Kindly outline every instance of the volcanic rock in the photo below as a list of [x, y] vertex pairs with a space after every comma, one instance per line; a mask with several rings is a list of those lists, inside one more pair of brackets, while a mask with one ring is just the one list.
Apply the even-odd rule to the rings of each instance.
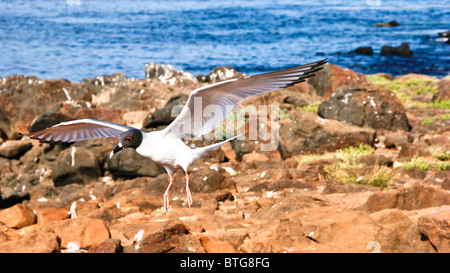
[[27, 132], [29, 124], [39, 115], [52, 104], [57, 102], [66, 101], [71, 102], [81, 100], [91, 100], [92, 91], [79, 83], [73, 83], [66, 80], [41, 80], [33, 76], [28, 77], [21, 75], [7, 77], [0, 84], [0, 131], [3, 131], [9, 139], [16, 139], [20, 136], [16, 133], [22, 132], [23, 133]]
[[371, 46], [367, 46], [369, 47], [359, 47], [354, 50], [348, 53], [352, 54], [367, 55], [369, 55], [369, 56], [374, 54], [373, 50]]
[[361, 143], [365, 143], [372, 146], [374, 141], [375, 131], [369, 128], [362, 128], [332, 120], [323, 119], [314, 114], [302, 111], [291, 112], [292, 120], [280, 122], [280, 127], [279, 131], [280, 137], [280, 144], [279, 148], [282, 158], [287, 158], [303, 152], [334, 151], [344, 147], [357, 145]]
[[450, 79], [443, 79], [439, 81], [437, 89], [439, 91], [434, 94], [433, 93], [432, 101], [435, 102], [446, 100], [450, 100]]
[[172, 65], [162, 64], [150, 63], [145, 66], [146, 79], [155, 79], [163, 83], [167, 83], [171, 86], [175, 86], [188, 89], [190, 88], [195, 89], [198, 85], [198, 79], [191, 74], [181, 70], [176, 70]]
[[354, 71], [331, 64], [325, 64], [323, 69], [316, 73], [316, 76], [312, 77], [307, 80], [307, 83], [313, 86], [317, 94], [318, 95], [326, 99], [330, 97], [333, 92], [339, 87], [350, 89], [358, 89], [367, 88], [371, 89], [372, 84], [368, 81], [367, 77], [363, 74], [354, 72]]
[[400, 25], [397, 21], [393, 20], [395, 21], [391, 21], [386, 23], [378, 23], [375, 25], [373, 26], [376, 27], [395, 27]]
[[[244, 74], [236, 71], [236, 69], [232, 66], [227, 66], [223, 67], [216, 67], [211, 70], [211, 71], [204, 79], [204, 82], [211, 83], [215, 83], [231, 79], [240, 78], [241, 78], [247, 75]], [[200, 76], [201, 80], [203, 77]]]
[[51, 227], [61, 240], [60, 244], [62, 248], [66, 248], [69, 242], [77, 242], [82, 249], [88, 249], [89, 247], [101, 244], [104, 241], [110, 238], [109, 230], [104, 221], [99, 219], [83, 218], [79, 218], [75, 219], [71, 219], [62, 221], [53, 222], [47, 226]]
[[333, 119], [348, 123], [362, 127], [368, 127], [376, 129], [385, 129], [394, 131], [399, 130], [409, 131], [411, 128], [408, 121], [404, 107], [392, 92], [382, 89], [371, 90], [365, 89], [356, 89], [338, 88], [329, 99], [320, 104], [318, 112], [319, 116], [329, 119]]
[[450, 193], [447, 191], [426, 186], [419, 185], [415, 185], [408, 188], [401, 188], [398, 190], [392, 190], [384, 192], [378, 192], [371, 195], [367, 201], [361, 208], [367, 211], [372, 212], [378, 211], [383, 209], [400, 208], [398, 209], [408, 210], [417, 209], [450, 204]]
[[0, 244], [0, 253], [56, 253], [60, 251], [59, 239], [57, 235], [51, 231], [33, 231], [35, 232], [28, 233], [22, 236], [15, 240], [10, 240]]
[[179, 94], [170, 98], [163, 108], [157, 110], [151, 114], [146, 117], [143, 123], [143, 128], [155, 128], [161, 125], [168, 125], [177, 117], [181, 110], [187, 102], [188, 96], [184, 94]]
[[438, 252], [443, 253], [450, 253], [450, 227], [448, 221], [444, 221], [432, 218], [420, 217], [418, 221], [418, 227], [420, 232], [427, 237]]
[[11, 141], [7, 141], [1, 144], [0, 147], [0, 156], [2, 156], [8, 158], [17, 158], [21, 156], [30, 149], [31, 149], [32, 145], [30, 141], [26, 141], [16, 140], [17, 141], [12, 140]]
[[22, 204], [18, 204], [6, 209], [0, 210], [0, 222], [11, 228], [20, 228], [34, 224], [36, 221], [36, 216], [30, 208]]
[[165, 170], [160, 166], [146, 158], [140, 155], [133, 149], [124, 149], [111, 158], [109, 162], [108, 167], [109, 172], [115, 176], [120, 177], [133, 178], [143, 176], [147, 176], [154, 177], [162, 173], [165, 173]]
[[68, 149], [66, 149], [59, 154], [53, 167], [52, 168], [52, 176], [55, 186], [61, 186], [73, 183], [77, 183], [81, 184], [88, 183], [100, 176], [101, 172], [98, 160], [96, 158], [92, 152], [84, 148], [72, 146]]
[[382, 46], [381, 50], [380, 55], [387, 56], [395, 55], [398, 56], [405, 57], [409, 57], [413, 55], [413, 52], [411, 51], [408, 43], [404, 42], [399, 46], [398, 47], [394, 47], [387, 45]]

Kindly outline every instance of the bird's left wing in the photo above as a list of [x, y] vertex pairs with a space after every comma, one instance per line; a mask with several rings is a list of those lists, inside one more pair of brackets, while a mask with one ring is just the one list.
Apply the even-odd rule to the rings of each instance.
[[118, 137], [124, 132], [135, 128], [115, 123], [91, 119], [79, 119], [81, 120], [76, 120], [60, 123], [49, 128], [27, 134], [23, 134], [33, 139], [38, 139], [42, 142], [55, 142], [68, 143], [102, 137]]
[[282, 70], [239, 79], [234, 79], [221, 82], [196, 89], [190, 95], [186, 104], [177, 117], [171, 124], [164, 129], [167, 132], [175, 135], [180, 138], [195, 137], [199, 137], [213, 130], [240, 101], [249, 97], [260, 94], [288, 87], [306, 80], [306, 79], [315, 75], [314, 73], [320, 70], [327, 61], [326, 59], [321, 61]]

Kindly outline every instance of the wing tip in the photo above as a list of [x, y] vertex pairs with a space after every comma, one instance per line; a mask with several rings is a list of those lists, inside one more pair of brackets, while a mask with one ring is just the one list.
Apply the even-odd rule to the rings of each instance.
[[290, 87], [299, 83], [306, 81], [307, 78], [310, 78], [316, 75], [315, 73], [323, 69], [325, 67], [321, 66], [325, 64], [329, 61], [327, 59], [323, 59], [323, 60], [311, 63], [310, 69], [305, 71], [304, 72], [297, 80], [295, 80], [288, 84], [283, 87], [284, 88]]

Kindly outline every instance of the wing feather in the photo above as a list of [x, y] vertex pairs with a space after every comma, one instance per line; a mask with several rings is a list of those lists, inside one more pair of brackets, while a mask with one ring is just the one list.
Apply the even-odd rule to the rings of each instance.
[[118, 137], [124, 132], [135, 128], [115, 123], [91, 119], [82, 119], [59, 123], [49, 128], [27, 134], [31, 139], [37, 139], [41, 142], [55, 142], [68, 143], [102, 137]]
[[[190, 95], [185, 105], [180, 113], [174, 121], [165, 129], [167, 133], [176, 134], [179, 138], [194, 137], [198, 137], [211, 131], [220, 123], [233, 108], [236, 104], [245, 99], [252, 96], [288, 87], [304, 81], [308, 78], [314, 76], [314, 73], [322, 69], [327, 60], [323, 60], [316, 62], [278, 71], [237, 79], [233, 79], [213, 84], [193, 90]], [[210, 113], [211, 111], [215, 115], [203, 115], [203, 113]]]

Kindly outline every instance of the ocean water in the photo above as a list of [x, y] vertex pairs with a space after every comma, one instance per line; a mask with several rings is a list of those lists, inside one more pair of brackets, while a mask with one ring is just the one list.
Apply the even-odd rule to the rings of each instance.
[[[152, 62], [169, 64], [196, 75], [200, 73], [206, 74], [216, 66], [233, 65], [237, 70], [251, 75], [298, 65], [326, 58], [332, 63], [364, 73], [386, 72], [396, 75], [414, 72], [442, 77], [450, 74], [450, 45], [437, 38], [438, 33], [450, 30], [450, 0], [437, 0], [433, 1], [379, 0], [337, 1], [250, 0], [222, 1], [211, 0], [193, 1], [163, 1], [121, 0], [99, 1], [77, 0], [0, 0], [0, 76], [19, 74], [34, 75], [46, 79], [64, 78], [75, 81], [99, 75], [120, 72], [130, 77], [144, 78], [145, 64]], [[379, 55], [382, 45], [398, 46], [403, 42], [408, 42], [414, 55], [410, 58]], [[359, 46], [373, 46], [374, 56], [347, 54]], [[392, 28], [374, 28], [373, 24], [397, 20], [401, 26]]]

